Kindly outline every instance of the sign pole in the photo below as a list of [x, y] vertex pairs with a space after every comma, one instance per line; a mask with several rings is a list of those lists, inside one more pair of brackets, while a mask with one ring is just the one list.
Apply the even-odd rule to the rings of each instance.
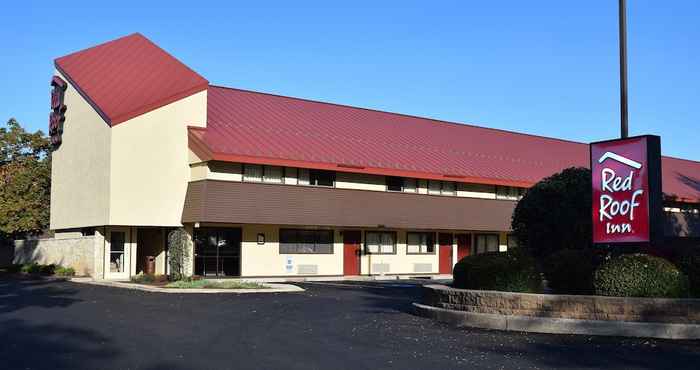
[[627, 52], [626, 19], [626, 0], [619, 0], [619, 39], [620, 85], [620, 98], [621, 120], [621, 138], [628, 138], [628, 106], [627, 83]]

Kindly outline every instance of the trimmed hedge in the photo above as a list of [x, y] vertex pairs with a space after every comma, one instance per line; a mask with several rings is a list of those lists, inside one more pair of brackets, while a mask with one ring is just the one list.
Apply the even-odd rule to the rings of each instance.
[[566, 249], [549, 255], [545, 260], [542, 267], [549, 286], [555, 294], [594, 294], [593, 276], [598, 264], [598, 257], [590, 250], [578, 250]]
[[700, 247], [696, 247], [692, 248], [689, 248], [681, 252], [681, 253], [675, 260], [677, 266], [683, 273], [687, 275], [689, 283], [689, 291], [691, 296], [696, 297], [700, 297]]
[[455, 265], [453, 273], [454, 287], [463, 289], [490, 290], [515, 292], [538, 293], [542, 291], [542, 278], [537, 270], [535, 260], [523, 248], [516, 248], [505, 252], [494, 252], [464, 257]]
[[599, 267], [595, 273], [594, 280], [595, 291], [597, 295], [626, 297], [644, 297], [677, 298], [688, 296], [688, 279], [679, 269], [670, 262], [662, 258], [643, 254], [625, 254], [613, 258]]

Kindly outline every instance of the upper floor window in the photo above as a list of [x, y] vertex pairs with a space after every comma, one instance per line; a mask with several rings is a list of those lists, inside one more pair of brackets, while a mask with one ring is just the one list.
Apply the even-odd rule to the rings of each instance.
[[489, 252], [499, 252], [499, 234], [476, 234], [475, 237], [475, 253], [478, 254]]
[[335, 171], [315, 170], [309, 170], [309, 185], [318, 186], [322, 186], [333, 187], [335, 180]]
[[406, 192], [413, 192], [413, 193], [417, 192], [417, 180], [413, 178], [404, 178], [403, 185], [403, 190]]
[[522, 188], [507, 186], [496, 186], [496, 198], [498, 199], [517, 200], [521, 198], [524, 193], [524, 189]]
[[243, 168], [243, 180], [251, 182], [260, 182], [283, 183], [283, 167], [252, 164], [245, 164]]
[[387, 191], [396, 191], [398, 192], [403, 191], [404, 183], [404, 179], [401, 177], [387, 176], [386, 179], [386, 183]]
[[431, 254], [435, 252], [434, 233], [418, 232], [407, 232], [407, 254]]
[[455, 195], [455, 183], [450, 181], [428, 180], [428, 193], [435, 195]]
[[396, 254], [396, 232], [366, 232], [365, 237], [365, 244], [367, 252], [373, 254]]

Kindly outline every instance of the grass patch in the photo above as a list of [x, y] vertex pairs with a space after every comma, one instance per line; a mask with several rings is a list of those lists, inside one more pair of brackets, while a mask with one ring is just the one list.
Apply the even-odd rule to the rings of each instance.
[[268, 287], [259, 283], [234, 280], [224, 281], [219, 282], [206, 280], [180, 280], [167, 284], [165, 288], [188, 289], [268, 289]]

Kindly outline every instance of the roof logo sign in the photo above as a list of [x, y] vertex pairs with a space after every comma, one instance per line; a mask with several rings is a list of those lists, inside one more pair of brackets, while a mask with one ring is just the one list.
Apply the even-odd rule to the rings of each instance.
[[642, 166], [642, 164], [638, 162], [622, 156], [612, 152], [608, 151], [603, 154], [598, 161], [599, 163], [603, 163], [605, 160], [610, 159], [614, 160], [636, 169], [640, 169]]

